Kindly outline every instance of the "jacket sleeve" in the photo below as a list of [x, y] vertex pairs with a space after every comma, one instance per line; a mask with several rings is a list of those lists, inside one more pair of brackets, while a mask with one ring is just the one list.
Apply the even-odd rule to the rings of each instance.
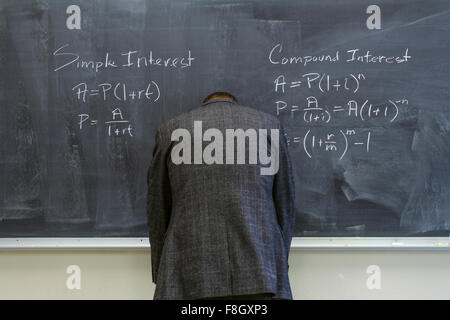
[[273, 197], [278, 221], [284, 240], [287, 255], [289, 252], [294, 228], [295, 218], [295, 189], [291, 161], [289, 155], [287, 143], [283, 128], [280, 125], [279, 140], [279, 168], [274, 178]]
[[147, 213], [149, 233], [149, 240], [151, 248], [152, 281], [156, 284], [159, 264], [165, 236], [169, 223], [171, 211], [171, 192], [170, 183], [168, 175], [167, 162], [169, 151], [168, 144], [163, 145], [160, 130], [157, 130], [155, 145], [153, 152], [153, 158], [150, 166], [148, 170], [147, 179], [148, 190], [147, 197]]

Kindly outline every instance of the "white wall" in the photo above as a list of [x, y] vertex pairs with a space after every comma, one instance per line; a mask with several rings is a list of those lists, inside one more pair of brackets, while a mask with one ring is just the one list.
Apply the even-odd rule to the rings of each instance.
[[[450, 251], [360, 251], [304, 250], [292, 249], [290, 257], [290, 276], [294, 299], [450, 299]], [[154, 286], [151, 282], [150, 255], [148, 250], [21, 250], [0, 251], [0, 299], [152, 299]], [[69, 290], [66, 286], [66, 280], [70, 275], [65, 273], [68, 265], [78, 265], [81, 270], [81, 289]], [[365, 272], [370, 265], [377, 265], [380, 269], [380, 289], [368, 290], [365, 280], [372, 275]]]

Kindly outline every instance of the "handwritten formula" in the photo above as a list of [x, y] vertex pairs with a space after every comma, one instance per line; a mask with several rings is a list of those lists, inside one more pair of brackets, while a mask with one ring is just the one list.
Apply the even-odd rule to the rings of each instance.
[[[87, 56], [83, 57], [76, 49], [75, 45], [67, 43], [59, 46], [52, 53], [54, 60], [53, 72], [60, 73], [73, 81], [70, 92], [84, 112], [80, 112], [74, 115], [79, 130], [90, 130], [94, 128], [103, 127], [102, 131], [109, 137], [125, 136], [130, 137], [135, 137], [134, 125], [129, 119], [125, 118], [126, 109], [130, 107], [137, 108], [144, 108], [157, 104], [163, 94], [160, 84], [161, 72], [152, 72], [156, 69], [171, 70], [178, 70], [189, 69], [196, 59], [189, 49], [177, 56], [169, 56], [159, 55], [153, 50], [124, 50], [117, 52], [107, 51], [99, 55], [99, 57]], [[108, 81], [110, 74], [130, 74], [123, 71], [131, 69], [134, 71], [128, 78], [124, 76], [120, 81]], [[145, 81], [137, 83], [134, 75], [138, 76], [138, 72], [146, 72]], [[99, 115], [107, 113], [108, 108], [112, 108], [110, 117], [101, 119], [91, 114]], [[92, 113], [88, 110], [94, 106], [100, 106], [104, 111]]]
[[[317, 153], [335, 155], [339, 161], [351, 155], [352, 151], [368, 153], [376, 149], [376, 142], [377, 138], [372, 129], [382, 127], [384, 130], [376, 129], [378, 135], [400, 120], [402, 113], [407, 113], [410, 102], [409, 97], [402, 96], [398, 97], [386, 96], [377, 99], [368, 96], [372, 89], [370, 68], [365, 68], [365, 72], [354, 72], [354, 66], [360, 64], [373, 65], [374, 74], [377, 73], [376, 65], [381, 65], [385, 68], [408, 63], [414, 59], [408, 48], [400, 49], [397, 54], [389, 55], [368, 50], [353, 48], [317, 55], [312, 55], [300, 53], [296, 55], [285, 55], [287, 44], [276, 44], [269, 50], [267, 62], [279, 72], [270, 82], [271, 89], [276, 97], [273, 101], [273, 113], [286, 121], [285, 128], [287, 141], [289, 146], [294, 148], [299, 147], [308, 159], [313, 159]], [[322, 71], [333, 64], [341, 64], [339, 75]], [[345, 68], [349, 68], [350, 72], [344, 72]]]

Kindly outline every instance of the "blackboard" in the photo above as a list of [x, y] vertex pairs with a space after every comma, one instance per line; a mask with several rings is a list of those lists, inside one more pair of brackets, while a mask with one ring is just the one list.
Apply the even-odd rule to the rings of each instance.
[[[450, 227], [450, 3], [446, 0], [379, 0], [373, 9], [372, 1], [350, 0], [297, 1], [93, 0], [11, 1], [0, 2], [0, 237], [146, 237], [146, 172], [151, 160], [156, 129], [163, 121], [199, 106], [202, 99], [212, 91], [230, 91], [244, 104], [278, 116], [285, 127], [295, 174], [297, 220], [294, 235], [301, 237], [347, 237], [448, 236]], [[80, 9], [80, 29], [74, 28], [73, 9], [72, 4]], [[369, 18], [379, 10], [378, 26]]]

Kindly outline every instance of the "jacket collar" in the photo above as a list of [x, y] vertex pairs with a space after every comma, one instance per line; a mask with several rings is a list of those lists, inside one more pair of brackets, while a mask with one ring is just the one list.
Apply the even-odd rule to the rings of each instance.
[[236, 104], [236, 102], [230, 98], [216, 98], [218, 99], [213, 99], [206, 102], [202, 103], [202, 107], [203, 106], [213, 103], [218, 102], [227, 102], [231, 103]]

